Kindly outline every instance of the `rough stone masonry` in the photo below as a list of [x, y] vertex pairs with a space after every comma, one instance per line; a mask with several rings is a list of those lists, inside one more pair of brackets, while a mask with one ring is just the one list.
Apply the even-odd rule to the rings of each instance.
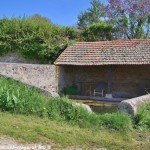
[[21, 82], [26, 84], [29, 85], [36, 87], [42, 90], [51, 94], [51, 96], [58, 96], [57, 91], [57, 84], [58, 86], [57, 79], [56, 66], [52, 65], [48, 65], [30, 64], [12, 63], [0, 63], [0, 75], [11, 78], [17, 80], [21, 81]]

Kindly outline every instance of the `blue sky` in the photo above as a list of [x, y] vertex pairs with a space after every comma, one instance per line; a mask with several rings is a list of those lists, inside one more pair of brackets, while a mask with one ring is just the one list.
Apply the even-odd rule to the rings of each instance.
[[53, 22], [60, 25], [75, 25], [77, 21], [77, 17], [80, 12], [87, 9], [90, 5], [90, 0], [0, 0], [0, 18], [7, 17], [11, 17], [26, 16], [30, 16], [36, 13], [40, 14], [45, 17], [47, 17]]

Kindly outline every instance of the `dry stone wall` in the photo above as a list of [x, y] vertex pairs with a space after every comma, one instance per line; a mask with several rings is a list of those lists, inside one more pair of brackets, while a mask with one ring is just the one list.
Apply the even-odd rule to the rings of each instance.
[[56, 67], [53, 65], [45, 65], [33, 64], [29, 64], [11, 63], [0, 63], [0, 75], [1, 75], [18, 80], [26, 84], [39, 88], [44, 91], [48, 92], [49, 93], [53, 96], [58, 96], [57, 93], [57, 84], [58, 86], [57, 80]]

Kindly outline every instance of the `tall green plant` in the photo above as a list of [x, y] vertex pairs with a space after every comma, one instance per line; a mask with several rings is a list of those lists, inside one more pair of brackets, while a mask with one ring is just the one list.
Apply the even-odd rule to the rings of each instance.
[[93, 24], [88, 26], [83, 32], [83, 37], [85, 41], [97, 41], [112, 40], [114, 38], [113, 35], [113, 34], [115, 30], [112, 24], [108, 24], [104, 22], [98, 22], [100, 23]]
[[134, 117], [134, 121], [135, 127], [141, 130], [150, 129], [150, 104], [146, 104], [146, 105], [138, 110], [138, 112]]
[[4, 54], [8, 52], [13, 52], [18, 53], [29, 59], [35, 59], [42, 63], [53, 63], [60, 53], [65, 49], [68, 44], [69, 40], [74, 40], [79, 37], [79, 32], [73, 28], [69, 27], [61, 27], [52, 23], [45, 18], [41, 17], [37, 15], [32, 16], [34, 17], [24, 18], [15, 18], [7, 19], [9, 18], [0, 19], [0, 55]]
[[132, 128], [131, 120], [129, 116], [125, 114], [119, 114], [117, 113], [101, 115], [96, 115], [98, 114], [88, 112], [87, 110], [82, 107], [77, 106], [77, 105], [70, 100], [64, 97], [62, 98], [58, 98], [48, 97], [40, 93], [36, 90], [30, 87], [28, 87], [20, 83], [15, 81], [2, 78], [0, 78], [0, 110], [2, 111], [6, 111], [14, 113], [29, 115], [35, 115], [41, 117], [46, 117], [50, 119], [58, 120], [62, 120], [81, 127], [86, 127], [90, 128], [97, 127], [95, 128], [105, 127], [110, 129], [119, 130], [124, 130], [122, 131], [128, 130]]

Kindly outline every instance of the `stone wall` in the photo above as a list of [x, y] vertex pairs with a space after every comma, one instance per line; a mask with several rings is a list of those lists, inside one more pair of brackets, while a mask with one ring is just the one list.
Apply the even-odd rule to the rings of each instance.
[[[18, 80], [24, 83], [41, 89], [49, 92], [53, 95], [57, 95], [57, 90], [60, 94], [62, 92], [63, 88], [70, 85], [75, 84], [77, 85], [81, 93], [81, 95], [87, 95], [93, 94], [94, 89], [99, 81], [103, 81], [107, 82], [108, 80], [108, 70], [109, 66], [63, 66], [57, 67], [53, 65], [26, 64], [16, 63], [0, 63], [0, 75], [1, 75]], [[126, 98], [130, 98], [140, 96], [145, 94], [144, 88], [150, 88], [150, 65], [142, 65], [138, 66], [132, 65], [129, 66], [125, 65], [123, 66], [113, 66], [112, 74], [113, 78], [112, 79], [112, 91], [113, 97]]]
[[[131, 66], [125, 65], [121, 65], [119, 66], [113, 66], [112, 69], [112, 93], [114, 97], [130, 98], [140, 96], [145, 94], [144, 88], [150, 88], [150, 65], [129, 65]], [[73, 84], [76, 84], [81, 92], [82, 95], [89, 95], [88, 91], [92, 91], [93, 94], [93, 92], [97, 82], [102, 81], [108, 82], [108, 70], [109, 66], [61, 66], [60, 72], [61, 76], [60, 75], [59, 81], [61, 84], [60, 91], [66, 86]]]
[[56, 94], [57, 90], [57, 84], [58, 86], [57, 80], [56, 67], [53, 65], [45, 65], [29, 64], [11, 63], [0, 63], [0, 75], [1, 75], [18, 80], [24, 83], [29, 85], [34, 86], [48, 92], [53, 96], [58, 95]]

